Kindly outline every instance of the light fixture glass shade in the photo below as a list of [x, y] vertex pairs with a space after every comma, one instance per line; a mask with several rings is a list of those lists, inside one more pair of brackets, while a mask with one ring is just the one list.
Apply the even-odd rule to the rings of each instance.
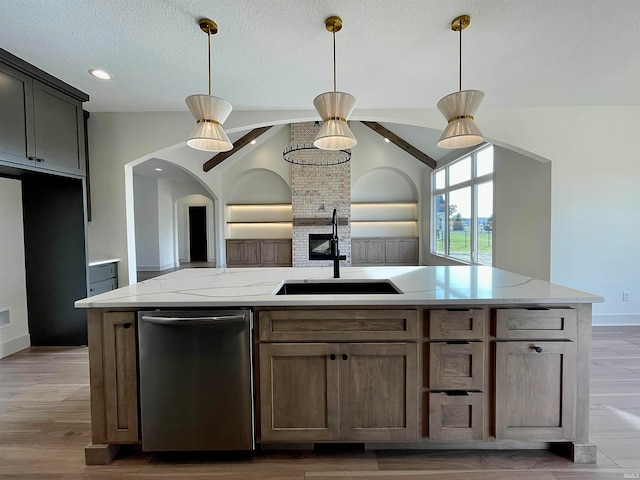
[[228, 102], [220, 98], [213, 96], [200, 94], [187, 97], [185, 101], [189, 109], [197, 121], [197, 124], [186, 142], [188, 146], [200, 150], [216, 152], [222, 152], [231, 150], [233, 146], [222, 127], [222, 125], [232, 111], [232, 105]]
[[436, 105], [448, 122], [447, 126], [444, 131], [437, 144], [438, 147], [451, 149], [469, 147], [482, 143], [484, 140], [483, 135], [475, 122], [474, 117], [476, 112], [485, 96], [484, 92], [477, 90], [462, 90], [443, 97]]
[[356, 101], [355, 97], [347, 93], [341, 92], [327, 92], [317, 96], [313, 102], [316, 109], [321, 118], [324, 122], [313, 143], [314, 147], [324, 150], [338, 150], [349, 149], [355, 146], [357, 142], [347, 123], [348, 119], [355, 107]]

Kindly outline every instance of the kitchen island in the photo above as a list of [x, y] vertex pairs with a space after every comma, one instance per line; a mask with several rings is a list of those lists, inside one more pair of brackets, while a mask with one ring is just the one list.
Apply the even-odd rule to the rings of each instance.
[[[86, 449], [87, 464], [109, 463], [120, 444], [140, 444], [138, 392], [137, 313], [143, 310], [209, 309], [246, 307], [253, 311], [254, 327], [255, 440], [260, 447], [338, 442], [364, 442], [368, 448], [563, 448], [575, 462], [591, 463], [596, 461], [596, 447], [589, 442], [589, 376], [592, 303], [603, 301], [598, 296], [490, 267], [459, 266], [451, 267], [382, 267], [342, 268], [342, 278], [333, 280], [330, 268], [185, 269], [76, 302], [77, 308], [88, 308], [92, 427], [92, 443]], [[376, 293], [380, 284], [390, 285], [392, 293]], [[276, 294], [287, 283], [289, 295]], [[335, 284], [345, 291], [358, 293], [335, 293]]]

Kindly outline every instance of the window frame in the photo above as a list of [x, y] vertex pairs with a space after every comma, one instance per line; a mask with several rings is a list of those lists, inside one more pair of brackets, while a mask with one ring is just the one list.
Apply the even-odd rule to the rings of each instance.
[[[437, 257], [472, 265], [486, 265], [478, 262], [478, 186], [492, 181], [494, 185], [494, 193], [493, 197], [495, 200], [495, 154], [492, 171], [486, 174], [478, 176], [478, 164], [477, 159], [479, 153], [489, 148], [494, 148], [493, 144], [486, 143], [473, 150], [467, 152], [431, 172], [431, 205], [430, 240], [431, 238], [430, 254]], [[470, 237], [470, 244], [469, 261], [463, 260], [450, 254], [450, 222], [449, 209], [451, 192], [461, 190], [468, 187], [472, 188], [470, 201], [471, 213], [469, 233]], [[449, 170], [452, 166], [468, 158], [472, 159], [470, 167], [471, 173], [470, 179], [451, 185]], [[444, 253], [437, 252], [437, 230], [438, 214], [436, 210], [438, 197], [444, 197], [444, 214], [443, 231]], [[493, 266], [495, 257], [495, 245], [493, 241], [495, 230], [495, 204], [492, 209], [492, 219], [491, 266]], [[436, 188], [436, 175], [444, 170], [445, 186], [441, 188]]]

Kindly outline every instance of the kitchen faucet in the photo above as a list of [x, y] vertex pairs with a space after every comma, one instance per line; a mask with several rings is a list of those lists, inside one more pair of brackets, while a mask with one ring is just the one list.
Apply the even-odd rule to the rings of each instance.
[[330, 241], [331, 249], [331, 255], [333, 262], [334, 278], [340, 278], [340, 274], [339, 263], [340, 260], [346, 260], [346, 255], [340, 255], [339, 247], [338, 234], [338, 224], [337, 209], [334, 209], [332, 219], [332, 237]]

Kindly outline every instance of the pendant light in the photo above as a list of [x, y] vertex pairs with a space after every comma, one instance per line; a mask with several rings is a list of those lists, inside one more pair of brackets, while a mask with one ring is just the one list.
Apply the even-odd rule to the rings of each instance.
[[342, 21], [340, 17], [332, 16], [325, 20], [325, 27], [333, 36], [333, 91], [318, 95], [313, 102], [318, 113], [324, 122], [313, 143], [314, 147], [324, 150], [337, 150], [350, 149], [358, 143], [346, 122], [355, 107], [356, 102], [355, 97], [347, 93], [336, 91], [336, 65], [335, 42], [335, 34], [342, 29]]
[[198, 123], [187, 141], [187, 145], [195, 149], [214, 152], [222, 152], [231, 150], [233, 146], [223, 129], [222, 125], [232, 111], [232, 104], [220, 98], [211, 95], [211, 48], [210, 43], [211, 35], [217, 33], [218, 29], [216, 22], [203, 17], [199, 22], [200, 29], [208, 35], [208, 95], [201, 94], [191, 95], [185, 99], [186, 104]]
[[470, 16], [462, 15], [453, 20], [451, 24], [451, 30], [460, 33], [459, 50], [459, 91], [443, 97], [438, 103], [437, 107], [449, 123], [437, 143], [438, 147], [451, 149], [469, 147], [482, 143], [484, 138], [474, 119], [475, 114], [485, 96], [484, 92], [477, 90], [462, 90], [462, 32], [470, 23]]

